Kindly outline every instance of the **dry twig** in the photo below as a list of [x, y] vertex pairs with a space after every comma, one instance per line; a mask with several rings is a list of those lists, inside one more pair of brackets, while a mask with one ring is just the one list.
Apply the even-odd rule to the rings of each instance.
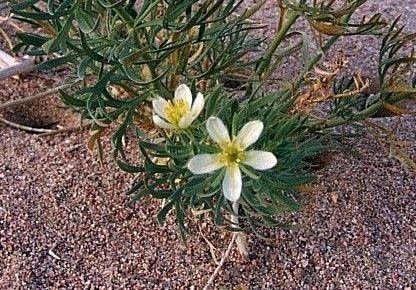
[[15, 63], [15, 64], [8, 66], [0, 70], [0, 80], [3, 80], [15, 75], [23, 74], [28, 72], [34, 69], [34, 59], [29, 57], [23, 57], [20, 61]]
[[75, 126], [68, 127], [59, 129], [52, 130], [51, 132], [46, 132], [38, 135], [41, 136], [48, 136], [63, 133], [78, 130], [82, 129], [91, 125], [93, 123], [91, 122], [86, 122], [86, 123]]
[[65, 128], [57, 129], [50, 129], [38, 128], [22, 125], [8, 120], [1, 117], [0, 118], [0, 122], [17, 129], [29, 132], [36, 133], [40, 133], [39, 136], [47, 136], [61, 133], [68, 132], [81, 129], [92, 124], [89, 122], [85, 123], [81, 125], [73, 126]]
[[15, 100], [9, 101], [2, 104], [0, 104], [0, 110], [3, 109], [18, 105], [31, 101], [45, 97], [56, 93], [60, 90], [67, 88], [71, 86], [71, 84], [64, 84], [44, 92], [38, 94], [33, 96]]
[[0, 68], [5, 67], [7, 68], [8, 67], [17, 63], [16, 59], [0, 49]]
[[220, 262], [214, 271], [207, 283], [203, 289], [203, 290], [207, 290], [210, 289], [211, 286], [219, 272], [224, 264], [231, 251], [235, 241], [237, 237], [237, 233], [233, 233], [233, 236], [230, 242], [226, 251], [222, 257]]
[[[18, 60], [0, 49], [0, 80], [6, 79], [12, 76], [28, 72], [34, 69], [34, 61], [33, 57], [25, 56], [19, 60]], [[0, 28], [0, 33], [11, 48], [13, 45], [11, 40], [3, 29]]]
[[0, 27], [0, 35], [1, 33], [4, 39], [7, 43], [9, 47], [10, 50], [14, 49], [13, 48], [13, 43], [8, 35], [4, 30], [4, 29]]
[[25, 131], [36, 133], [47, 133], [52, 131], [54, 130], [41, 128], [36, 128], [19, 124], [5, 119], [1, 117], [0, 118], [0, 122], [1, 122], [12, 127]]
[[200, 226], [199, 225], [199, 230], [202, 237], [207, 244], [208, 244], [211, 256], [213, 260], [216, 265], [219, 265], [219, 263], [217, 259], [215, 254], [215, 250], [217, 250], [213, 244], [208, 240], [202, 232], [202, 230]]

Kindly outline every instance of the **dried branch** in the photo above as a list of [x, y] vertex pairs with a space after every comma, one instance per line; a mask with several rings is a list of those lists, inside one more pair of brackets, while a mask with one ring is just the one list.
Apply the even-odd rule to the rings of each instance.
[[92, 122], [88, 122], [75, 126], [52, 130], [51, 132], [47, 132], [39, 134], [40, 137], [53, 135], [72, 131], [81, 130], [88, 126], [92, 125]]
[[42, 133], [38, 135], [41, 136], [46, 136], [53, 135], [61, 133], [73, 131], [77, 130], [82, 129], [87, 126], [93, 124], [90, 122], [88, 122], [80, 125], [68, 127], [67, 128], [55, 129], [50, 129], [38, 128], [22, 125], [8, 120], [1, 117], [0, 118], [0, 122], [17, 129], [29, 132], [36, 133]]
[[216, 265], [219, 265], [219, 263], [217, 259], [215, 254], [215, 250], [217, 250], [213, 244], [208, 240], [202, 232], [202, 230], [200, 226], [199, 225], [199, 230], [202, 237], [207, 244], [208, 244], [211, 256], [213, 260]]
[[58, 91], [69, 87], [72, 84], [64, 84], [44, 92], [38, 94], [34, 96], [24, 98], [10, 101], [0, 104], [0, 110], [3, 109], [14, 106], [18, 105], [31, 101], [38, 99], [57, 93]]
[[238, 234], [234, 233], [232, 238], [230, 242], [226, 251], [222, 257], [220, 262], [214, 271], [207, 283], [203, 289], [203, 290], [207, 290], [210, 289], [211, 286], [214, 281], [220, 270], [224, 264], [232, 249], [234, 243], [237, 237], [237, 235]]
[[0, 69], [0, 80], [3, 80], [15, 75], [26, 73], [34, 69], [34, 59], [32, 58], [27, 57], [23, 57], [20, 62], [15, 62], [14, 64], [4, 67], [6, 68]]
[[9, 36], [4, 30], [4, 29], [0, 27], [0, 35], [1, 33], [5, 41], [8, 45], [10, 50], [13, 49], [13, 43]]
[[17, 63], [16, 59], [0, 49], [0, 67], [8, 67]]
[[15, 128], [25, 131], [35, 133], [49, 133], [54, 130], [41, 128], [36, 128], [19, 124], [17, 123], [12, 122], [1, 117], [0, 118], [0, 122], [12, 127]]

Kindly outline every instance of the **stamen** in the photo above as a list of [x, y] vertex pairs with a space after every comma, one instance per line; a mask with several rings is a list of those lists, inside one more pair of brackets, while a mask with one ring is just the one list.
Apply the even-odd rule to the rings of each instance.
[[168, 104], [165, 109], [165, 113], [168, 121], [173, 124], [177, 126], [178, 126], [180, 119], [188, 112], [188, 108], [189, 108], [188, 104], [184, 99], [180, 99], [175, 101], [170, 100], [169, 99]]
[[240, 163], [243, 159], [244, 155], [244, 150], [242, 149], [233, 142], [230, 142], [224, 146], [222, 146], [223, 150], [223, 151], [220, 158], [223, 163], [227, 166], [231, 165], [236, 163], [236, 164]]

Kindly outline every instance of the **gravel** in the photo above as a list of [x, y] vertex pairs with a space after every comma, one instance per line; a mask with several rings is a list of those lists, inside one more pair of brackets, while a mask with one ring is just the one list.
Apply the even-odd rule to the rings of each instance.
[[[89, 133], [80, 131], [61, 135], [41, 137], [16, 130], [0, 124], [0, 289], [202, 289], [215, 267], [208, 248], [196, 225], [192, 227], [192, 235], [186, 247], [181, 241], [173, 217], [169, 217], [165, 226], [158, 226], [154, 217], [161, 205], [159, 201], [145, 199], [139, 204], [131, 205], [124, 194], [135, 177], [121, 171], [111, 162], [108, 150], [103, 167], [89, 154], [84, 145]], [[216, 289], [412, 289], [416, 284], [416, 230], [414, 223], [416, 216], [416, 174], [388, 153], [388, 146], [377, 142], [368, 135], [350, 141], [350, 145], [360, 153], [360, 159], [336, 151], [327, 157], [328, 166], [318, 172], [322, 177], [313, 185], [317, 190], [310, 194], [310, 203], [300, 212], [285, 219], [302, 225], [296, 230], [271, 229], [262, 231], [270, 240], [259, 239], [253, 234], [248, 236], [250, 254], [248, 260], [242, 259], [234, 249], [215, 282]], [[66, 126], [74, 123], [78, 118], [63, 107], [55, 97], [50, 98], [3, 112], [4, 117], [29, 126], [57, 127], [57, 123]], [[0, 102], [39, 92], [56, 83], [46, 75], [29, 75], [20, 81], [12, 79], [0, 82]], [[365, 11], [382, 10], [391, 19], [406, 9], [402, 21], [415, 28], [416, 11], [409, 1], [370, 1]], [[416, 159], [416, 116], [405, 116], [401, 120], [397, 133], [398, 137], [407, 141], [410, 157]], [[217, 256], [221, 255], [231, 238], [230, 234], [216, 229], [205, 223], [202, 227], [203, 234], [218, 249]], [[374, 56], [377, 50], [371, 45], [362, 45], [364, 51], [358, 65], [364, 63], [367, 55]], [[386, 118], [373, 121], [393, 127], [398, 118]], [[264, 19], [269, 19], [274, 12], [267, 8]], [[105, 148], [109, 149], [109, 140], [105, 139]]]

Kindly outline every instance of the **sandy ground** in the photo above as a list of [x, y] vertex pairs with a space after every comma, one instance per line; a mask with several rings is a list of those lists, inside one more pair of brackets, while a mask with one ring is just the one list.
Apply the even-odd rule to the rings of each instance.
[[[207, 246], [197, 227], [192, 228], [193, 234], [187, 246], [182, 244], [172, 216], [164, 227], [157, 226], [154, 217], [161, 205], [158, 201], [144, 200], [141, 204], [130, 205], [124, 193], [135, 177], [122, 172], [108, 160], [103, 169], [88, 153], [84, 145], [88, 132], [81, 132], [45, 137], [39, 137], [0, 124], [0, 289], [199, 289], [205, 284], [215, 267]], [[311, 195], [310, 202], [303, 211], [286, 219], [303, 225], [299, 230], [286, 231], [278, 229], [264, 231], [271, 241], [262, 240], [253, 235], [249, 236], [250, 256], [244, 261], [234, 250], [215, 283], [216, 289], [321, 289], [411, 289], [416, 283], [416, 230], [414, 223], [416, 216], [416, 177], [398, 161], [387, 154], [385, 147], [368, 137], [351, 140], [351, 145], [361, 153], [359, 159], [339, 153], [332, 155], [327, 167], [318, 173], [323, 176], [313, 185], [320, 189]], [[47, 127], [72, 124], [75, 118], [54, 96], [41, 101], [3, 112], [3, 117], [27, 125]], [[53, 85], [52, 74], [34, 74], [19, 80], [0, 81], [0, 102], [45, 90]], [[385, 11], [390, 19], [404, 11], [403, 21], [412, 27], [416, 14], [415, 6], [404, 0], [381, 4], [372, 0], [365, 9]], [[401, 119], [398, 135], [409, 144], [408, 149], [412, 158], [416, 159], [416, 117], [407, 116]], [[218, 248], [217, 255], [221, 254], [230, 240], [230, 235], [205, 225], [201, 231]], [[361, 46], [370, 60], [375, 54], [371, 46]], [[397, 122], [397, 118], [376, 120], [392, 126]], [[274, 12], [267, 9], [263, 12], [270, 20]], [[361, 58], [358, 65], [366, 59]]]

